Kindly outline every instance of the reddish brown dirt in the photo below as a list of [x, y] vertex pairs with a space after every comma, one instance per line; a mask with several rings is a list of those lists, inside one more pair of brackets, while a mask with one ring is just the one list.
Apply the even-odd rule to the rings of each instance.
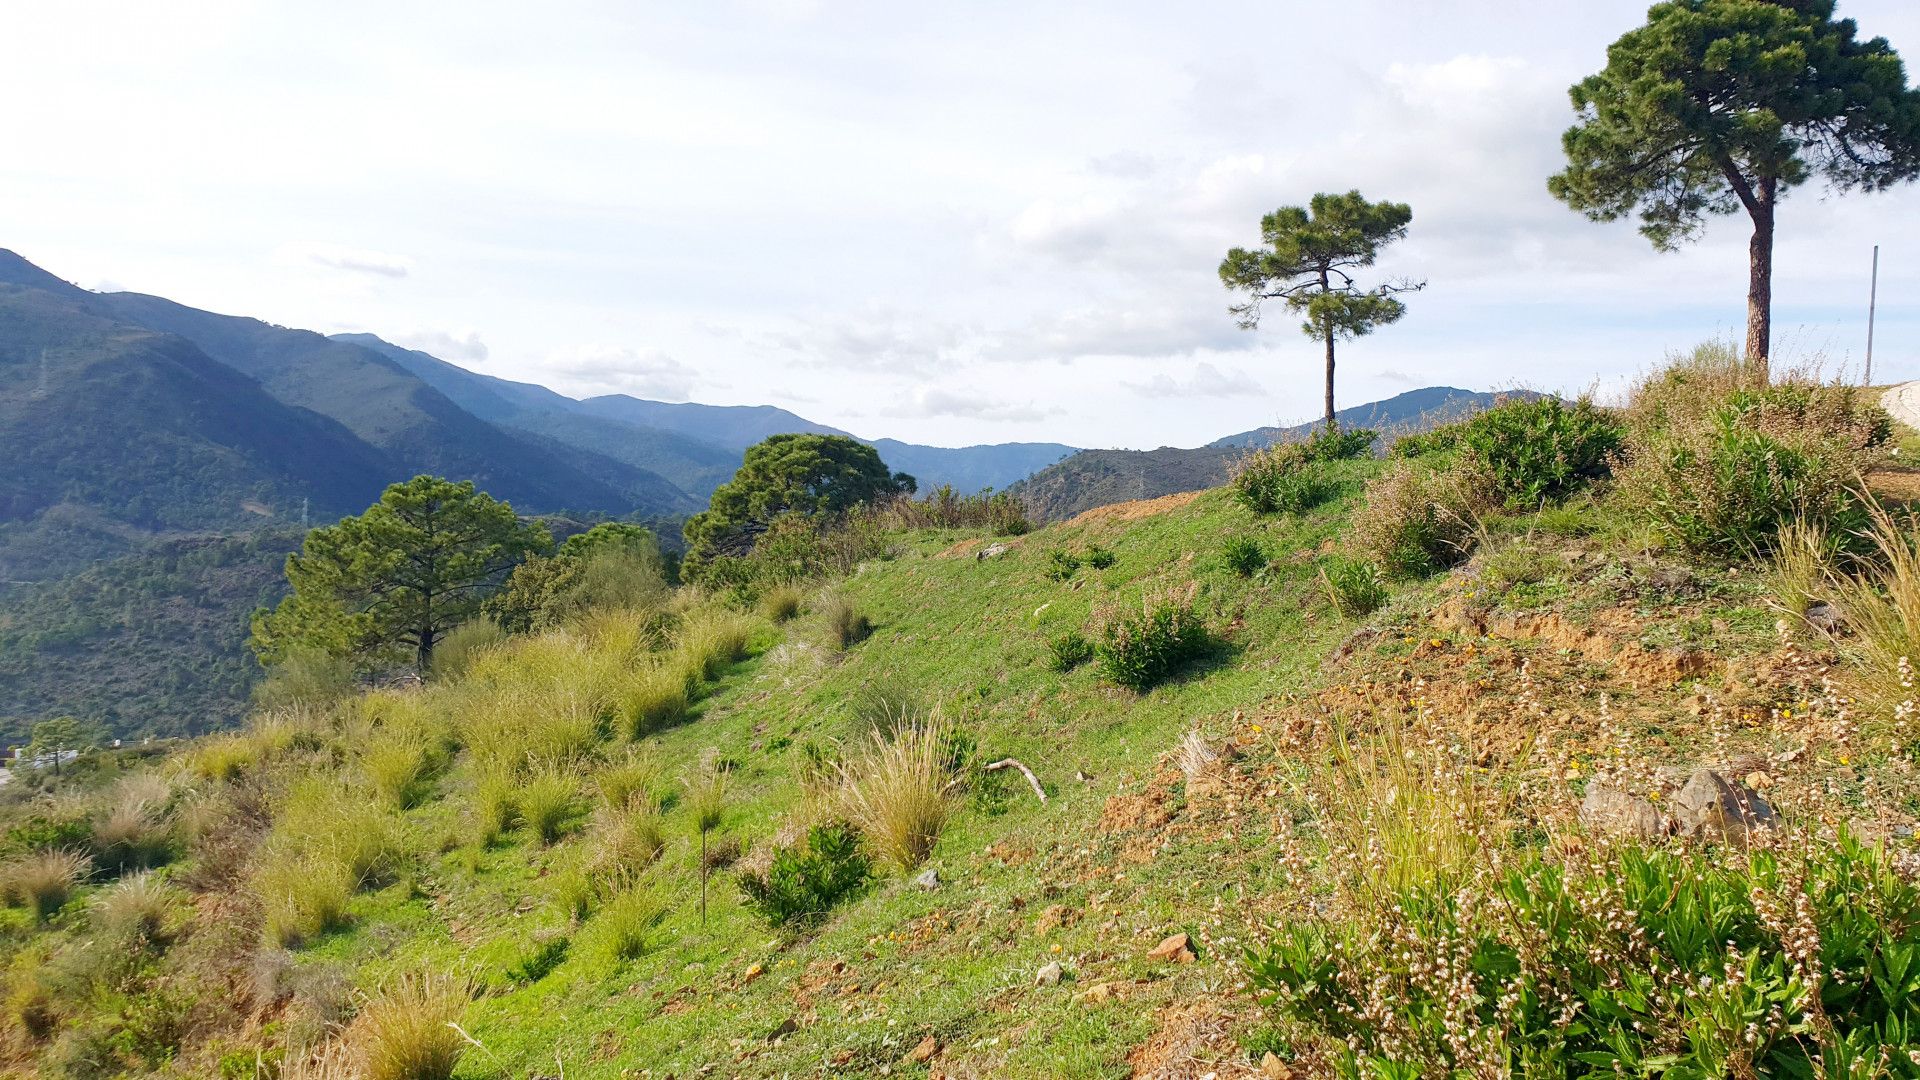
[[1083, 512], [1065, 523], [1069, 528], [1107, 523], [1125, 523], [1173, 511], [1189, 504], [1201, 495], [1204, 491], [1193, 491], [1162, 496], [1152, 499], [1123, 502], [1095, 508]]

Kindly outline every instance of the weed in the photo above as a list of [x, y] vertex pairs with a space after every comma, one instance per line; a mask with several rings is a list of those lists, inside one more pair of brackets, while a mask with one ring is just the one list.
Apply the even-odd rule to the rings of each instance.
[[591, 926], [601, 948], [616, 961], [634, 960], [646, 952], [654, 930], [667, 915], [668, 907], [655, 891], [642, 885], [619, 892], [595, 914]]
[[349, 903], [356, 884], [351, 870], [336, 859], [318, 855], [301, 856], [276, 856], [263, 863], [254, 873], [253, 890], [263, 913], [263, 932], [268, 939], [283, 947], [295, 945], [347, 924]]
[[536, 937], [531, 949], [512, 964], [507, 970], [507, 977], [514, 982], [526, 984], [538, 982], [560, 966], [569, 954], [571, 939], [564, 934], [550, 933]]
[[1437, 473], [1411, 461], [1400, 460], [1365, 487], [1365, 503], [1352, 517], [1355, 546], [1376, 564], [1392, 572], [1413, 575], [1425, 574], [1460, 563], [1472, 553], [1480, 534], [1480, 517], [1494, 505], [1487, 481], [1470, 461], [1462, 460]]
[[651, 753], [632, 751], [604, 766], [595, 774], [595, 782], [605, 804], [610, 810], [658, 809], [660, 801], [658, 790], [664, 771], [659, 759]]
[[136, 944], [162, 941], [167, 935], [179, 892], [151, 871], [144, 871], [124, 878], [95, 896], [91, 904], [94, 924], [108, 940]]
[[1231, 572], [1242, 577], [1249, 577], [1266, 568], [1269, 556], [1262, 544], [1255, 538], [1247, 536], [1230, 536], [1223, 542], [1221, 552], [1222, 565]]
[[1085, 564], [1092, 569], [1101, 570], [1110, 568], [1117, 563], [1118, 557], [1114, 552], [1107, 548], [1096, 544], [1089, 546], [1084, 556]]
[[747, 905], [776, 927], [810, 924], [825, 916], [836, 904], [858, 892], [871, 878], [871, 862], [861, 848], [859, 834], [854, 827], [839, 822], [813, 826], [802, 845], [777, 849], [763, 869], [743, 869], [738, 878]]
[[1323, 590], [1332, 606], [1345, 617], [1354, 618], [1364, 617], [1384, 605], [1389, 597], [1388, 586], [1376, 565], [1365, 560], [1332, 559], [1321, 569], [1320, 576]]
[[1535, 508], [1545, 502], [1562, 500], [1595, 480], [1608, 476], [1610, 458], [1621, 446], [1625, 431], [1616, 419], [1584, 397], [1568, 406], [1555, 396], [1504, 402], [1461, 423], [1459, 443], [1474, 454], [1491, 480], [1493, 493], [1513, 507]]
[[1058, 582], [1064, 582], [1073, 578], [1083, 564], [1081, 557], [1064, 549], [1054, 548], [1046, 552], [1046, 563], [1043, 573], [1046, 578]]
[[1103, 675], [1114, 683], [1137, 692], [1145, 692], [1204, 650], [1208, 640], [1205, 626], [1193, 606], [1193, 587], [1145, 594], [1138, 609], [1111, 607], [1099, 612], [1095, 651]]
[[1080, 631], [1068, 631], [1048, 639], [1049, 667], [1054, 671], [1064, 673], [1075, 669], [1093, 659], [1096, 646]]

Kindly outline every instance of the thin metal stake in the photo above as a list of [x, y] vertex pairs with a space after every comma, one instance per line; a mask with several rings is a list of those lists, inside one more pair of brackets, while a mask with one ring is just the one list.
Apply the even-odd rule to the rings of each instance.
[[1877, 282], [1878, 244], [1873, 247], [1872, 269], [1870, 291], [1869, 318], [1867, 332], [1865, 371], [1865, 383], [1872, 386], [1872, 365], [1875, 311], [1877, 304]]

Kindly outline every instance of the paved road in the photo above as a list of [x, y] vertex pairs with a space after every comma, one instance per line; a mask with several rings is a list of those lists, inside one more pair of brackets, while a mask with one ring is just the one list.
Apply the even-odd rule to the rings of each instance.
[[1898, 420], [1920, 431], [1920, 380], [1893, 387], [1885, 392], [1882, 399], [1882, 406]]

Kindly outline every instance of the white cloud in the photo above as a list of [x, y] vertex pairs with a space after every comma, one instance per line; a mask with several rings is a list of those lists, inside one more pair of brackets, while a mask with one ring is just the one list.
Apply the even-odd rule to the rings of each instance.
[[910, 415], [929, 417], [948, 417], [1001, 423], [1042, 421], [1063, 411], [1059, 407], [1043, 408], [1030, 402], [1022, 404], [1010, 403], [973, 390], [955, 390], [937, 387], [924, 387], [915, 391], [898, 404], [898, 410]]
[[1202, 361], [1194, 366], [1190, 375], [1183, 379], [1160, 371], [1145, 381], [1127, 381], [1126, 385], [1141, 394], [1157, 398], [1222, 398], [1260, 395], [1263, 391], [1259, 383], [1242, 370], [1223, 370], [1210, 362]]
[[675, 401], [689, 400], [695, 387], [704, 381], [698, 372], [657, 349], [601, 344], [588, 344], [548, 354], [537, 366], [553, 389], [579, 397], [613, 394], [626, 394], [642, 398]]
[[423, 330], [396, 335], [393, 341], [403, 347], [424, 352], [447, 361], [470, 364], [487, 361], [489, 349], [476, 331], [469, 330], [458, 333], [441, 330]]
[[275, 254], [284, 261], [307, 263], [328, 268], [392, 278], [406, 278], [412, 271], [412, 261], [403, 256], [375, 250], [320, 243], [284, 244]]

